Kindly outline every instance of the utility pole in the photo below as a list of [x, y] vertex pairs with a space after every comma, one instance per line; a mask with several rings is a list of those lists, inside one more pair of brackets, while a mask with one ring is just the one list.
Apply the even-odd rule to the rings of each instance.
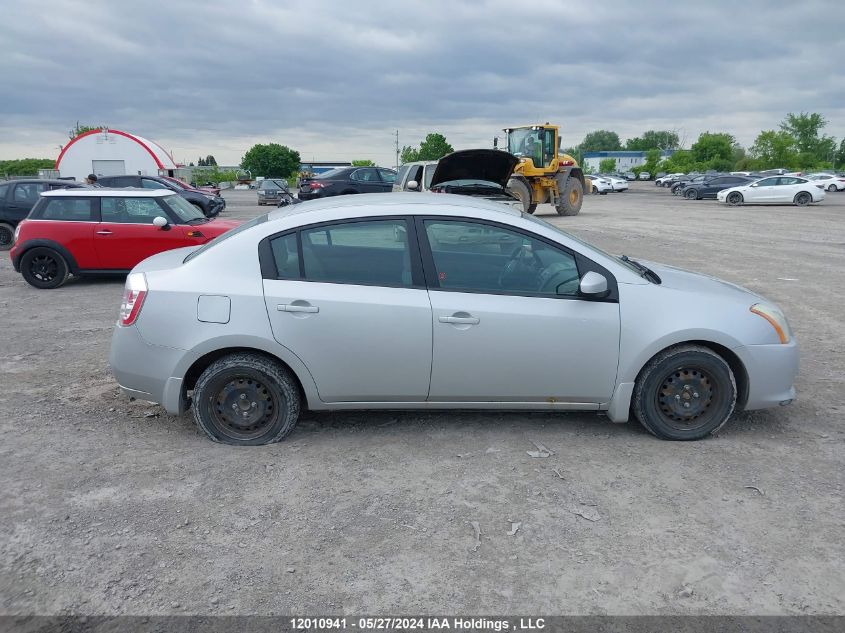
[[399, 142], [399, 133], [398, 128], [395, 133], [395, 143], [396, 163], [395, 167], [398, 172], [399, 166], [400, 155]]

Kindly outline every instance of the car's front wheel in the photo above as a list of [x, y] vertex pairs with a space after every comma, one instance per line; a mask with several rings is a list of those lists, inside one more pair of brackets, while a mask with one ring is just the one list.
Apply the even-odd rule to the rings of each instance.
[[695, 190], [688, 190], [683, 194], [686, 199], [691, 200], [696, 200], [698, 197], [698, 192]]
[[726, 361], [710, 349], [699, 345], [680, 345], [665, 350], [653, 358], [641, 371], [635, 386], [632, 404], [633, 414], [647, 430], [659, 438], [669, 440], [695, 440], [703, 438], [721, 428], [731, 416], [736, 405], [737, 389], [734, 374]]
[[739, 206], [743, 204], [743, 196], [738, 192], [731, 192], [726, 199], [727, 203], [732, 206]]
[[301, 404], [301, 397], [297, 383], [290, 371], [275, 361], [259, 354], [235, 353], [219, 359], [208, 366], [198, 379], [194, 388], [192, 406], [196, 423], [212, 440], [232, 445], [262, 445], [280, 441], [292, 431], [298, 421]]
[[835, 192], [836, 190], [836, 185], [832, 184], [830, 185], [829, 185], [827, 190], [830, 192]]
[[60, 253], [48, 247], [36, 247], [27, 251], [21, 258], [20, 269], [25, 280], [31, 285], [40, 289], [52, 289], [57, 288], [64, 284], [68, 278], [70, 273], [68, 263]]

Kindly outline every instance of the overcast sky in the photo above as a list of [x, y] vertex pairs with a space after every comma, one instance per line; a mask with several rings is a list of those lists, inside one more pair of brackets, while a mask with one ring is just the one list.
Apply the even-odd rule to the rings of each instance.
[[547, 121], [561, 124], [565, 147], [576, 144], [592, 129], [611, 129], [625, 139], [649, 129], [675, 129], [687, 148], [703, 130], [732, 133], [747, 147], [761, 129], [775, 129], [787, 112], [820, 112], [830, 121], [826, 132], [840, 139], [845, 135], [845, 44], [842, 0], [651, 2], [480, 1], [432, 0], [403, 2], [259, 0], [148, 3], [120, 0], [41, 0], [37, 2], [0, 1], [0, 68], [0, 158], [55, 157], [75, 122], [106, 125], [153, 139], [186, 163], [211, 153], [220, 164], [238, 164], [244, 152], [255, 142], [278, 142], [299, 150], [304, 160], [348, 160], [366, 157], [386, 166], [394, 164], [394, 133], [398, 128], [400, 145], [417, 145], [428, 131], [441, 131], [456, 149], [488, 146], [504, 126]]

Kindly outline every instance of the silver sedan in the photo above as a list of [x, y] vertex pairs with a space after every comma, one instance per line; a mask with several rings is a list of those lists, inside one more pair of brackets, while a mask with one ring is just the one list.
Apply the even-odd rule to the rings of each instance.
[[113, 336], [110, 363], [120, 386], [129, 396], [161, 403], [171, 415], [192, 410], [198, 426], [214, 441], [251, 446], [279, 441], [292, 431], [302, 410], [379, 409], [488, 409], [604, 412], [613, 422], [626, 422], [631, 414], [657, 437], [673, 440], [697, 440], [719, 429], [735, 411], [787, 405], [796, 397], [793, 383], [798, 371], [798, 347], [783, 312], [773, 303], [733, 284], [671, 267], [610, 255], [539, 219], [504, 206], [462, 196], [396, 193], [337, 197], [306, 203], [258, 217], [199, 248], [170, 250], [145, 260], [128, 276], [120, 318]]

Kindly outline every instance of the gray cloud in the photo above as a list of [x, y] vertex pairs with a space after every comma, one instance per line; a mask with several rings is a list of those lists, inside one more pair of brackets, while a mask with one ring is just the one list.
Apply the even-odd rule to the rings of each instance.
[[278, 141], [297, 148], [308, 158], [370, 157], [388, 165], [392, 162], [392, 131], [399, 128], [402, 144], [416, 144], [427, 131], [443, 131], [455, 147], [487, 146], [503, 126], [540, 120], [562, 124], [567, 144], [575, 144], [593, 128], [615, 129], [624, 139], [655, 127], [677, 129], [690, 144], [702, 130], [728, 131], [749, 145], [759, 130], [774, 128], [787, 112], [820, 111], [831, 121], [827, 133], [845, 136], [845, 73], [840, 62], [845, 49], [838, 18], [839, 2], [818, 0], [792, 4], [755, 1], [741, 3], [613, 2], [582, 4], [544, 0], [523, 6], [513, 1], [385, 3], [364, 2], [172, 1], [165, 6], [121, 1], [46, 0], [16, 5], [14, 19], [6, 13], [0, 55], [6, 61], [0, 101], [0, 158], [55, 155], [57, 145], [66, 142], [66, 132], [76, 121], [106, 124], [153, 138], [186, 161], [211, 152], [222, 162], [236, 162], [253, 142]]

